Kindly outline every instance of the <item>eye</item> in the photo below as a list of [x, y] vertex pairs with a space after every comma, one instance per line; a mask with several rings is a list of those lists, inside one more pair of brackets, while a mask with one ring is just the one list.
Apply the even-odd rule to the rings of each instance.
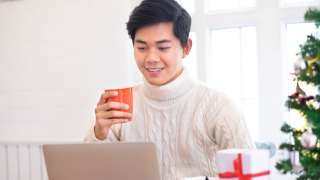
[[158, 49], [163, 50], [169, 49], [169, 47], [161, 47]]
[[138, 47], [139, 50], [146, 50], [148, 48], [142, 47]]

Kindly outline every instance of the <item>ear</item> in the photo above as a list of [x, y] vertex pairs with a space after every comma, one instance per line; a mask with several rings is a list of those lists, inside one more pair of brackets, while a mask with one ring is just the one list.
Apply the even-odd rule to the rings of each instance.
[[187, 42], [183, 49], [183, 54], [182, 58], [185, 58], [190, 52], [192, 48], [192, 41], [189, 37], [187, 41]]

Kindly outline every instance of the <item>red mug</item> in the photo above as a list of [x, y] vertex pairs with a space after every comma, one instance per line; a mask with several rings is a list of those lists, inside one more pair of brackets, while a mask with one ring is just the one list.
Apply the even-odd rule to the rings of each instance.
[[[110, 89], [105, 89], [105, 92], [109, 92], [111, 91], [118, 92], [118, 95], [114, 97], [109, 98], [105, 101], [108, 102], [110, 101], [115, 102], [124, 103], [129, 105], [129, 109], [125, 110], [115, 109], [116, 110], [133, 114], [133, 100], [132, 91], [132, 87], [127, 87], [129, 88]], [[127, 120], [131, 121], [132, 117]], [[121, 118], [116, 118], [119, 119]]]

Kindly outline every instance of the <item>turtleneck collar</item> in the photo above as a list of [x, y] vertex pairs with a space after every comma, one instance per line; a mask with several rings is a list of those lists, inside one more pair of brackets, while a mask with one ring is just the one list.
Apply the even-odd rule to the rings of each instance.
[[187, 71], [184, 66], [182, 73], [176, 78], [176, 79], [169, 83], [164, 85], [158, 86], [149, 84], [147, 80], [143, 77], [144, 87], [143, 85], [143, 90], [145, 94], [148, 98], [160, 101], [169, 100], [174, 99], [182, 95], [191, 88], [195, 81], [191, 78], [189, 76]]

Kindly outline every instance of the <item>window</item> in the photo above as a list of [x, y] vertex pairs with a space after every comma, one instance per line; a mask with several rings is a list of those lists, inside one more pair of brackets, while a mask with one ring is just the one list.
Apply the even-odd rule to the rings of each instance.
[[[288, 76], [288, 80], [289, 84], [288, 89], [288, 95], [293, 94], [296, 90], [296, 81], [293, 81], [294, 77], [295, 76], [288, 74], [294, 72], [293, 65], [296, 60], [298, 60], [298, 56], [295, 55], [299, 52], [300, 52], [300, 48], [299, 45], [305, 43], [307, 39], [307, 35], [314, 34], [312, 35], [316, 34], [316, 29], [314, 23], [296, 23], [294, 24], [287, 24], [287, 60], [288, 68], [287, 66]], [[301, 121], [301, 117], [298, 112], [299, 111], [291, 110], [290, 113], [290, 122], [291, 126], [296, 128], [300, 128], [305, 125], [304, 121]], [[318, 92], [316, 88], [312, 88], [302, 83], [298, 84], [300, 85], [301, 89], [305, 91], [307, 95], [314, 95], [318, 94]]]
[[303, 2], [309, 2], [320, 1], [318, 0], [286, 0], [286, 4], [298, 3]]
[[[292, 77], [289, 73], [293, 72], [293, 63], [296, 59], [295, 53], [298, 47], [294, 47], [294, 53], [289, 52], [290, 46], [287, 50], [286, 44], [299, 44], [304, 42], [309, 31], [302, 35], [302, 42], [288, 42], [293, 38], [297, 38], [303, 33], [299, 33], [290, 35], [290, 29], [298, 31], [295, 27], [290, 28], [291, 23], [296, 23], [298, 19], [303, 19], [304, 12], [311, 6], [318, 6], [320, 1], [277, 0], [273, 1], [269, 0], [197, 0], [192, 0], [193, 8], [194, 15], [192, 15], [192, 28], [196, 36], [197, 46], [194, 43], [192, 52], [196, 49], [196, 54], [197, 78], [201, 81], [213, 86], [230, 95], [233, 99], [242, 109], [247, 118], [249, 129], [256, 141], [271, 141], [277, 144], [282, 143], [285, 136], [280, 130], [282, 123], [290, 119], [288, 111], [284, 104], [287, 96], [293, 93], [296, 84], [290, 85], [294, 87], [289, 90], [288, 83], [292, 81]], [[184, 63], [191, 72], [194, 65], [189, 65], [186, 58]], [[183, 0], [177, 0], [185, 7]], [[293, 54], [293, 57], [289, 57], [289, 54]], [[294, 7], [294, 10], [287, 9]], [[252, 27], [253, 23], [257, 27]], [[193, 57], [190, 54], [188, 58]], [[288, 58], [284, 56], [288, 54]]]
[[257, 57], [256, 50], [256, 29], [253, 25], [248, 27], [235, 28], [214, 30], [211, 31], [212, 41], [213, 79], [213, 85], [233, 99], [243, 111], [246, 117], [250, 131], [255, 140], [259, 140], [259, 120], [258, 87]]
[[210, 10], [213, 11], [221, 10], [232, 9], [243, 8], [254, 7], [255, 5], [255, 0], [222, 0], [210, 0]]
[[195, 4], [195, 0], [175, 0], [182, 5], [188, 12], [188, 13], [193, 14], [195, 13], [195, 7], [194, 9]]
[[191, 38], [193, 43], [191, 51], [187, 57], [182, 60], [183, 65], [186, 67], [190, 76], [196, 79], [198, 79], [197, 76], [197, 51], [196, 46], [197, 48], [196, 37], [196, 33], [194, 32], [190, 32], [189, 36], [190, 40]]

